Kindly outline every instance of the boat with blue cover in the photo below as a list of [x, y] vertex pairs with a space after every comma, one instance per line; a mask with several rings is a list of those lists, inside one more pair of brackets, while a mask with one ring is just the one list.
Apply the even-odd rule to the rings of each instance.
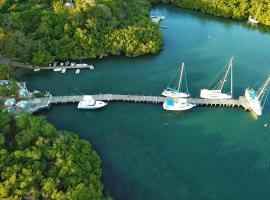
[[187, 102], [187, 99], [183, 98], [176, 98], [174, 99], [169, 99], [165, 100], [165, 102], [163, 104], [163, 109], [171, 111], [183, 111], [191, 109], [197, 105], [192, 104]]

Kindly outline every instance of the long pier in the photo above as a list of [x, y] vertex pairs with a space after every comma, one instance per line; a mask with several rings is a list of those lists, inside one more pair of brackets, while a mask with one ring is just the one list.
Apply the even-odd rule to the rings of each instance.
[[[92, 95], [92, 97], [96, 100], [111, 102], [124, 102], [139, 103], [160, 104], [164, 103], [166, 99], [170, 99], [166, 97], [156, 96], [147, 96], [129, 95], [107, 94], [99, 94], [97, 95]], [[245, 98], [241, 96], [239, 99], [234, 99], [216, 100], [208, 99], [192, 98], [188, 98], [186, 102], [194, 104], [197, 106], [209, 106], [230, 107], [241, 107], [246, 110], [250, 110], [250, 108], [249, 104]], [[70, 103], [78, 103], [78, 102], [83, 100], [83, 95], [76, 95], [72, 96], [52, 96], [49, 103], [52, 104], [56, 104], [63, 103], [61, 104]]]

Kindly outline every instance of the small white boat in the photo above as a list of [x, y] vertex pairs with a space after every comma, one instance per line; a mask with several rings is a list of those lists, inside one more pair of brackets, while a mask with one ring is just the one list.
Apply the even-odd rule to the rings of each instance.
[[62, 68], [58, 67], [52, 70], [55, 72], [59, 72], [62, 71]]
[[34, 68], [34, 70], [32, 71], [36, 72], [40, 71], [40, 68]]
[[94, 66], [92, 65], [90, 65], [89, 68], [90, 70], [94, 70]]
[[108, 104], [102, 101], [97, 101], [92, 98], [93, 97], [89, 95], [85, 95], [83, 98], [83, 100], [79, 102], [78, 107], [76, 108], [81, 109], [96, 109], [101, 108], [107, 105]]
[[[177, 86], [173, 87], [173, 88], [169, 86], [162, 92], [162, 95], [167, 97], [176, 98], [186, 98], [190, 97], [190, 94], [188, 93], [188, 89], [186, 77], [185, 75], [185, 86], [187, 91], [185, 92], [181, 92], [181, 88], [182, 84], [183, 76], [185, 72], [184, 69], [184, 65], [185, 67], [184, 63], [182, 63], [181, 70], [179, 77], [179, 81], [177, 78], [178, 81], [176, 81]], [[173, 81], [172, 79], [171, 83]], [[178, 75], [178, 72], [177, 73]], [[170, 83], [169, 84], [170, 86]]]
[[70, 66], [76, 66], [76, 63], [72, 62], [71, 61]]
[[64, 66], [64, 63], [62, 62], [61, 61], [60, 66]]
[[254, 16], [250, 15], [248, 19], [248, 22], [254, 24], [258, 24], [259, 22], [257, 19], [258, 15], [259, 15], [261, 8], [262, 5], [260, 5], [255, 15]]
[[251, 16], [249, 16], [248, 21], [253, 24], [258, 24], [259, 22], [259, 21], [255, 19]]
[[77, 67], [85, 67], [89, 66], [85, 63], [80, 63], [75, 65]]
[[54, 62], [53, 65], [55, 67], [57, 67], [58, 62]]
[[[231, 99], [233, 96], [233, 73], [232, 68], [233, 70], [233, 63], [232, 65], [233, 59], [232, 57], [231, 59], [228, 68], [226, 71], [225, 75], [221, 82], [218, 83], [214, 88], [215, 89], [202, 89], [200, 93], [200, 97], [206, 99]], [[231, 72], [231, 86], [230, 84], [231, 89], [229, 93], [223, 93], [222, 90], [227, 80], [227, 75], [228, 77], [229, 72]]]
[[167, 99], [163, 104], [163, 108], [164, 110], [173, 111], [182, 111], [189, 110], [196, 106], [197, 105], [192, 104], [187, 102], [187, 99], [181, 98], [177, 98], [173, 99]]
[[65, 61], [65, 66], [69, 66], [70, 62], [71, 61]]
[[[250, 107], [255, 114], [259, 116], [262, 115], [263, 108], [266, 100], [269, 93], [269, 89], [266, 89], [269, 87], [270, 81], [270, 77], [269, 75], [267, 79], [265, 82], [262, 87], [261, 86], [258, 92], [255, 91], [255, 90], [248, 88], [245, 91], [245, 97], [248, 102]], [[265, 100], [264, 98], [266, 90], [267, 91], [268, 91]], [[263, 106], [262, 104], [263, 101]], [[263, 100], [264, 99], [264, 102]]]
[[66, 73], [66, 68], [63, 68], [61, 71], [61, 73]]
[[80, 69], [77, 69], [75, 72], [75, 74], [79, 74], [80, 73]]

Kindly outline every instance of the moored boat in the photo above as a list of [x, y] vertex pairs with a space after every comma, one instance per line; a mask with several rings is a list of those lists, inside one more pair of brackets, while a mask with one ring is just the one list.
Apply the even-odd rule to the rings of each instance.
[[76, 108], [81, 109], [96, 109], [101, 108], [107, 105], [108, 104], [102, 101], [98, 101], [94, 100], [92, 96], [88, 95], [85, 95], [83, 98], [83, 100], [79, 102], [78, 107]]
[[[208, 99], [231, 99], [233, 96], [233, 66], [232, 61], [233, 63], [233, 58], [231, 58], [230, 62], [226, 71], [225, 74], [224, 78], [212, 89], [201, 89], [200, 96], [201, 98]], [[227, 78], [229, 74], [229, 71], [231, 74], [231, 78], [230, 76], [231, 82], [230, 87], [230, 91], [231, 92], [227, 93], [222, 92], [224, 86], [227, 80]]]
[[163, 104], [163, 108], [164, 110], [173, 111], [182, 111], [189, 110], [196, 106], [197, 105], [189, 103], [188, 104], [187, 99], [181, 98], [177, 98], [173, 99], [169, 99], [165, 100], [165, 102]]
[[[262, 115], [262, 112], [266, 101], [269, 94], [270, 76], [270, 75], [269, 75], [264, 84], [260, 88], [257, 93], [254, 89], [247, 88], [245, 91], [245, 97], [248, 102], [251, 109], [255, 114], [259, 116]], [[265, 92], [267, 91], [267, 93]], [[265, 94], [266, 93], [266, 96]]]
[[52, 70], [55, 72], [59, 72], [62, 71], [62, 68], [58, 67]]
[[75, 74], [79, 74], [80, 73], [80, 69], [76, 69]]
[[[173, 87], [168, 86], [162, 93], [163, 96], [174, 98], [186, 98], [190, 97], [190, 95], [188, 91], [187, 81], [186, 78], [186, 74], [185, 77], [185, 81], [186, 91], [184, 92], [181, 91], [182, 82], [184, 78], [183, 77], [185, 73], [184, 67], [185, 67], [184, 63], [182, 63], [182, 64], [179, 76], [179, 81], [177, 78], [176, 84], [177, 82], [177, 86]], [[175, 73], [178, 74], [178, 73], [179, 72]], [[170, 86], [170, 83], [169, 84]]]
[[61, 71], [61, 73], [66, 73], [66, 68], [63, 68]]

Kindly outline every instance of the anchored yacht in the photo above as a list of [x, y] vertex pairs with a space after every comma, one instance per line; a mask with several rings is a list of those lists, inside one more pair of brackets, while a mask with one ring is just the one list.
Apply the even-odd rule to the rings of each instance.
[[[232, 61], [233, 63], [233, 58], [231, 58], [230, 62], [226, 71], [224, 78], [219, 82], [217, 86], [216, 86], [212, 89], [202, 89], [200, 93], [200, 97], [206, 99], [231, 99], [233, 96], [233, 66]], [[226, 93], [222, 92], [222, 90], [227, 80], [227, 78], [229, 74], [229, 71], [231, 74], [231, 89], [229, 93]]]

